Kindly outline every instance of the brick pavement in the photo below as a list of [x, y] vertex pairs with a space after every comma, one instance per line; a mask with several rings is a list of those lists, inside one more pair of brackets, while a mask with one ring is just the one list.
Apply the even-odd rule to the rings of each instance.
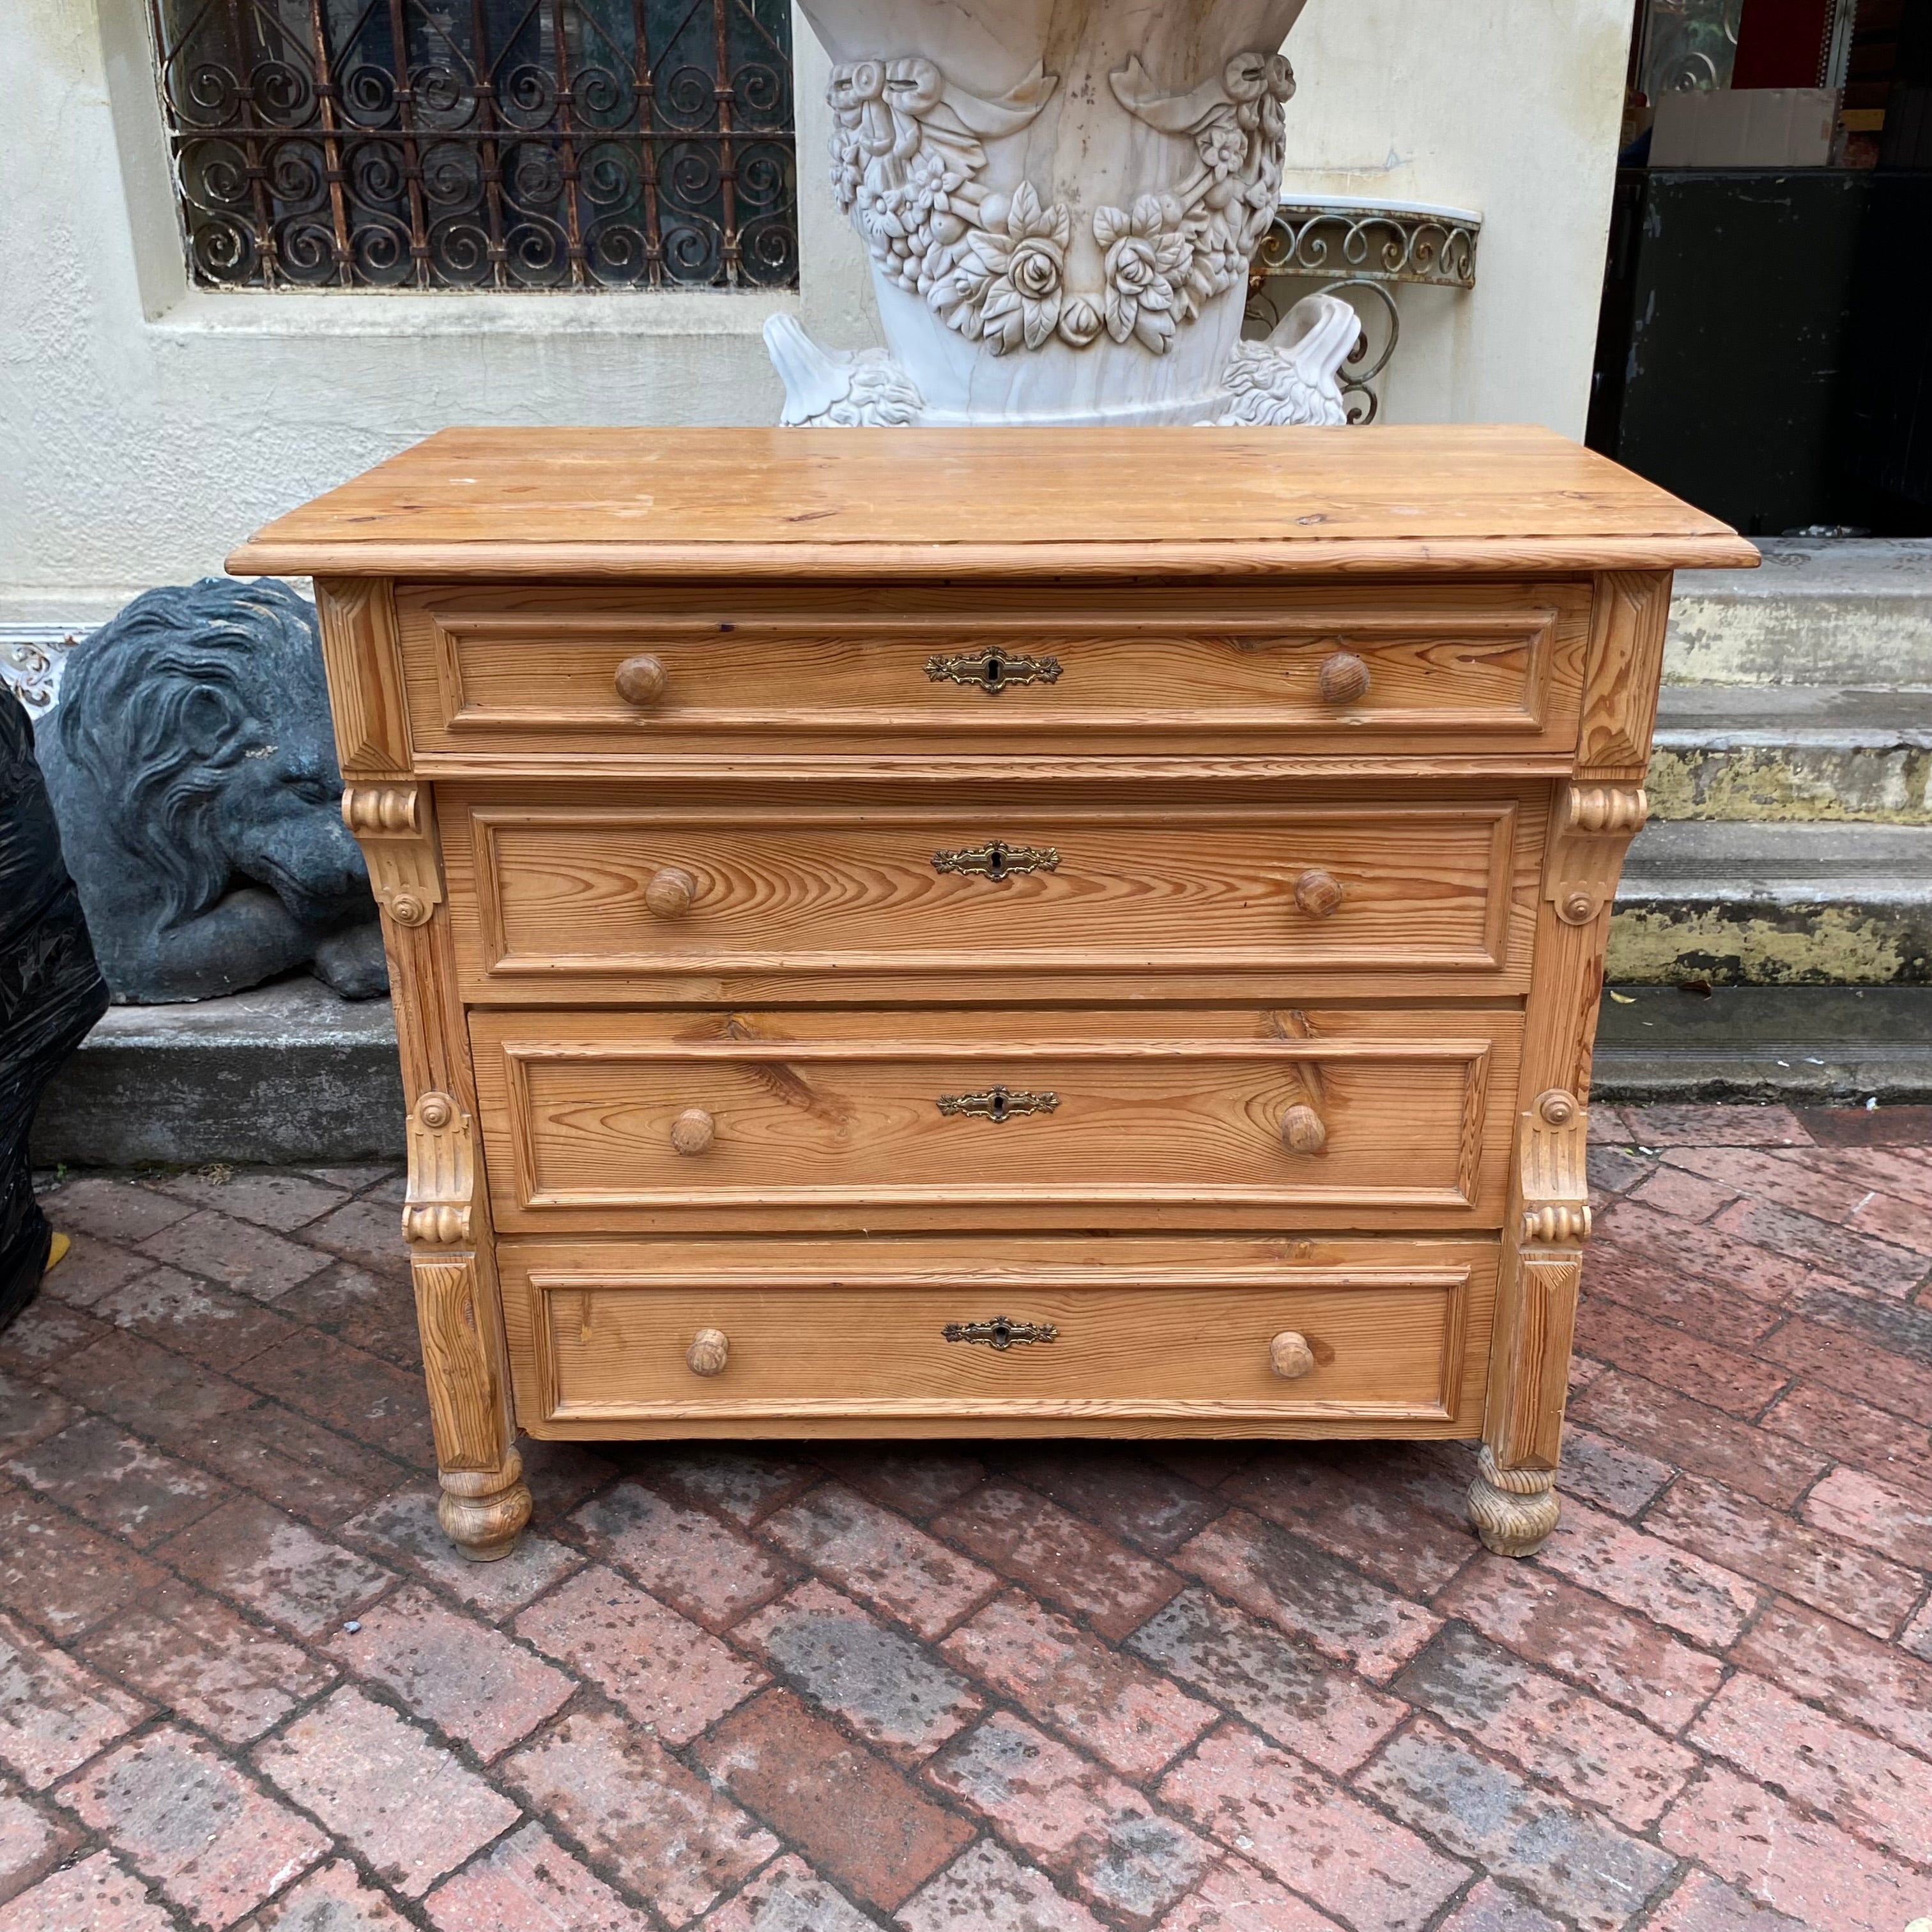
[[1588, 1266], [1562, 1528], [1539, 1559], [1521, 1565], [1481, 1552], [1462, 1521], [1468, 1446], [997, 1445], [530, 1448], [537, 1528], [508, 1563], [472, 1567], [440, 1537], [392, 1172], [380, 1168], [66, 1178], [47, 1204], [76, 1247], [0, 1348], [0, 1932], [1548, 1932], [1555, 1927], [1679, 1932], [1900, 1932], [1932, 1904], [1932, 1115], [1702, 1108], [1597, 1112], [1599, 1239]]

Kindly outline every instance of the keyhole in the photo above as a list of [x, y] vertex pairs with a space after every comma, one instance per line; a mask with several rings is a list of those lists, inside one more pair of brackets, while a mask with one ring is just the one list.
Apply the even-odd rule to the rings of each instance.
[[991, 846], [988, 877], [996, 881], [1003, 880], [1006, 875], [1004, 864], [1004, 846], [996, 842]]
[[988, 656], [985, 663], [984, 673], [989, 689], [998, 689], [1003, 682], [1004, 664], [1003, 658], [997, 653]]
[[1013, 1336], [1011, 1324], [1005, 1318], [997, 1318], [992, 1325], [992, 1343], [995, 1349], [1004, 1350], [1010, 1347]]
[[1007, 1094], [1003, 1087], [996, 1087], [992, 1091], [990, 1118], [996, 1123], [1002, 1122], [1008, 1117]]

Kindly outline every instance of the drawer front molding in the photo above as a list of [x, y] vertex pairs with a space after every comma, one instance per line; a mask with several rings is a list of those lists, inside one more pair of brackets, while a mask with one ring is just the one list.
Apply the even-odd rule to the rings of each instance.
[[[764, 1014], [676, 1026], [647, 1015], [473, 1014], [479, 1102], [499, 1224], [506, 1228], [667, 1227], [691, 1217], [729, 1226], [788, 1215], [850, 1226], [933, 1215], [1023, 1226], [1096, 1214], [1124, 1225], [1308, 1221], [1348, 1214], [1499, 1222], [1508, 1132], [1490, 1097], [1513, 1090], [1520, 1020], [1508, 1012], [1392, 1015], [1318, 1012], [1039, 1015], [1021, 1037], [1016, 1016]], [[680, 1145], [676, 1129], [701, 1110], [708, 1132], [695, 1154]], [[1294, 1131], [1305, 1114], [1315, 1116], [1319, 1134]], [[1010, 1096], [994, 1124], [994, 1093]]]
[[[1156, 589], [1130, 602], [1046, 590], [1027, 599], [921, 595], [811, 602], [745, 591], [728, 602], [519, 588], [407, 590], [398, 604], [416, 747], [425, 757], [630, 751], [644, 760], [724, 742], [747, 754], [781, 754], [814, 740], [826, 749], [873, 748], [902, 734], [979, 752], [1017, 740], [1196, 744], [1226, 752], [1301, 741], [1568, 752], [1574, 746], [1592, 592], [1586, 584], [1558, 581], [1540, 585], [1329, 590], [1183, 597]], [[647, 659], [655, 668], [647, 701], [624, 686], [623, 668]], [[1346, 660], [1360, 674], [1339, 682], [1334, 666]]]
[[1045, 1434], [1178, 1424], [1176, 1432], [1474, 1433], [1480, 1408], [1480, 1351], [1487, 1346], [1496, 1251], [1484, 1244], [1307, 1244], [1309, 1260], [1219, 1256], [1211, 1240], [1144, 1258], [1130, 1238], [1063, 1259], [1068, 1243], [940, 1244], [915, 1240], [758, 1258], [733, 1243], [688, 1267], [689, 1248], [647, 1250], [633, 1244], [506, 1241], [502, 1253], [522, 1422], [544, 1435], [675, 1432], [686, 1424], [797, 1425], [806, 1434], [868, 1424], [919, 1432], [983, 1423]]
[[[1526, 982], [1545, 813], [1534, 792], [1404, 804], [1387, 799], [1262, 806], [1094, 802], [1018, 791], [938, 808], [888, 796], [864, 808], [752, 809], [742, 802], [550, 807], [472, 794], [464, 788], [444, 803], [445, 841], [466, 973], [487, 998], [559, 980], [656, 974], [963, 974], [1280, 970], [1469, 975]], [[652, 890], [670, 873], [689, 883], [669, 917], [652, 903]]]

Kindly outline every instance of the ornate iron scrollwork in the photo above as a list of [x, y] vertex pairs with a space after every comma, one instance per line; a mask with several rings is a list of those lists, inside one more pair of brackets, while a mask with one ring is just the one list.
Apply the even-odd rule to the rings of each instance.
[[1003, 1316], [987, 1321], [945, 1324], [941, 1333], [945, 1341], [980, 1344], [1003, 1352], [1016, 1346], [1051, 1343], [1058, 1340], [1058, 1330], [1053, 1324], [1018, 1322]]
[[926, 661], [925, 670], [928, 680], [973, 686], [994, 696], [1013, 686], [1058, 682], [1064, 669], [1059, 661], [1049, 655], [1036, 657], [1022, 653], [1009, 653], [995, 646], [982, 651], [952, 656], [933, 656]]
[[1038, 1093], [1006, 1090], [1002, 1084], [984, 1091], [961, 1095], [941, 1095], [935, 1103], [942, 1115], [983, 1118], [1000, 1124], [1016, 1115], [1053, 1112], [1060, 1103], [1058, 1094], [1048, 1090]]
[[1056, 848], [1012, 845], [996, 840], [973, 848], [935, 851], [932, 861], [934, 870], [943, 874], [974, 874], [1000, 882], [1012, 875], [1057, 869], [1060, 858]]

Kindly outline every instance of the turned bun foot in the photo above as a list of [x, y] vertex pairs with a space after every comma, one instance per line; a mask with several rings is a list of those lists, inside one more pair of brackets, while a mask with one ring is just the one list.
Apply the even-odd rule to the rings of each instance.
[[1554, 1472], [1498, 1468], [1486, 1444], [1480, 1450], [1478, 1473], [1468, 1493], [1470, 1520], [1485, 1546], [1494, 1553], [1522, 1558], [1535, 1553], [1556, 1527], [1560, 1512]]
[[462, 1556], [478, 1562], [499, 1560], [512, 1554], [532, 1513], [531, 1493], [522, 1481], [520, 1455], [512, 1448], [497, 1472], [449, 1470], [440, 1473], [442, 1494], [438, 1504], [438, 1518]]

